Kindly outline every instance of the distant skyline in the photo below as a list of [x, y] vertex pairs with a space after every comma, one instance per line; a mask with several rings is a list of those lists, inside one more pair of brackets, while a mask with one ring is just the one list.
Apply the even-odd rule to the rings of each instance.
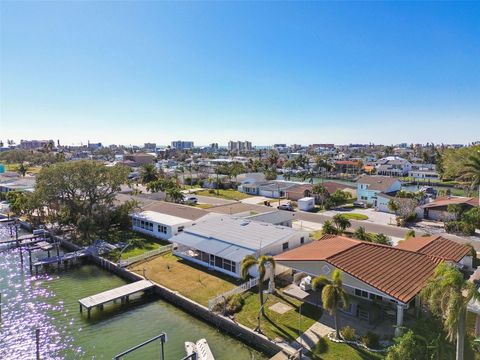
[[480, 139], [480, 2], [126, 2], [24, 2], [2, 1], [0, 5], [0, 139], [59, 139], [64, 144], [95, 142], [107, 144], [142, 144], [146, 142], [168, 145], [173, 140], [192, 140], [200, 146], [215, 142], [224, 145], [230, 140], [249, 140], [255, 145], [329, 143], [468, 143]]

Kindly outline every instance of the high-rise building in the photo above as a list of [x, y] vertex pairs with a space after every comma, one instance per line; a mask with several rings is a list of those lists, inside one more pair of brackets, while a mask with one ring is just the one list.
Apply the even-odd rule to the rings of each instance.
[[228, 146], [228, 150], [232, 152], [240, 152], [251, 151], [252, 149], [252, 143], [248, 141], [229, 141]]
[[183, 141], [180, 140], [176, 141], [172, 141], [171, 143], [171, 147], [179, 150], [190, 149], [194, 148], [194, 142], [192, 141]]
[[144, 149], [150, 151], [155, 151], [156, 147], [156, 143], [144, 143]]

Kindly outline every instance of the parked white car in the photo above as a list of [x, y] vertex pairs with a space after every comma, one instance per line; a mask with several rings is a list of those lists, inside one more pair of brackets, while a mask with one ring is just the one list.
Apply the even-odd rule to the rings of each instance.
[[199, 199], [195, 196], [191, 195], [185, 195], [183, 201], [186, 204], [193, 205], [197, 204], [198, 200]]

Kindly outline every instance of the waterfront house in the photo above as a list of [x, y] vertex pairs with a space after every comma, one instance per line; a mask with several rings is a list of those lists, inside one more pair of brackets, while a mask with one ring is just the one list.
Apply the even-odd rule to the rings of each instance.
[[128, 166], [134, 167], [138, 167], [147, 164], [153, 164], [155, 160], [156, 157], [154, 155], [146, 153], [135, 153], [133, 154], [125, 154], [123, 157], [123, 163]]
[[132, 221], [132, 230], [164, 240], [168, 240], [173, 236], [181, 232], [187, 227], [195, 223], [197, 220], [210, 214], [204, 210], [184, 205], [155, 201], [147, 204], [142, 207], [143, 211], [135, 213], [131, 215]]
[[412, 164], [407, 160], [397, 156], [388, 156], [378, 160], [376, 164], [376, 172], [378, 175], [393, 176], [404, 176], [408, 175], [409, 171], [411, 170]]
[[291, 269], [293, 275], [297, 274], [314, 277], [325, 275], [328, 279], [336, 268], [343, 272], [343, 285], [351, 300], [348, 308], [341, 311], [364, 322], [371, 324], [390, 316], [396, 318], [397, 329], [403, 326], [404, 312], [407, 310], [413, 313], [413, 308], [419, 308], [419, 294], [436, 267], [441, 260], [422, 253], [348, 238], [334, 235], [325, 235], [319, 240], [275, 256], [276, 263]]
[[[307, 232], [293, 230], [292, 228], [226, 215], [201, 219], [191, 226], [186, 228], [170, 239], [174, 246], [174, 254], [184, 259], [237, 278], [241, 278], [240, 269], [241, 261], [248, 255], [258, 256], [263, 255], [275, 255], [299, 246], [309, 241], [309, 236]], [[256, 269], [250, 275], [257, 276]]]
[[480, 205], [478, 198], [471, 197], [451, 196], [441, 196], [430, 202], [421, 206], [420, 209], [424, 211], [419, 213], [419, 215], [426, 219], [441, 221], [455, 220], [456, 214], [452, 212], [448, 211], [448, 205], [457, 205], [461, 206], [464, 210], [468, 210], [476, 206]]
[[[362, 202], [366, 204], [374, 207], [378, 209], [379, 202], [377, 197], [382, 193], [391, 196], [395, 194], [401, 187], [401, 182], [397, 179], [391, 177], [383, 176], [368, 176], [366, 175], [359, 178], [357, 182], [357, 201]], [[384, 196], [380, 195], [382, 198], [382, 204], [386, 201], [387, 200]], [[383, 204], [380, 209], [384, 208]]]

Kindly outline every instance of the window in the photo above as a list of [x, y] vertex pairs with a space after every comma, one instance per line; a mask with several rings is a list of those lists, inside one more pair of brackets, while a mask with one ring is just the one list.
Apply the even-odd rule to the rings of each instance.
[[302, 244], [304, 244], [305, 239], [303, 238], [305, 237], [301, 237], [300, 242]]
[[359, 289], [355, 289], [355, 295], [360, 297], [369, 298], [369, 293], [365, 291]]
[[166, 234], [167, 234], [167, 227], [163, 225], [159, 225], [157, 226], [158, 232], [160, 232]]
[[289, 245], [287, 241], [286, 243], [284, 243], [282, 244], [282, 248], [283, 250], [287, 250], [289, 247]]
[[179, 226], [178, 228], [178, 232], [182, 232], [184, 230], [184, 226]]
[[215, 266], [219, 268], [223, 268], [223, 259], [220, 257], [215, 257]]

